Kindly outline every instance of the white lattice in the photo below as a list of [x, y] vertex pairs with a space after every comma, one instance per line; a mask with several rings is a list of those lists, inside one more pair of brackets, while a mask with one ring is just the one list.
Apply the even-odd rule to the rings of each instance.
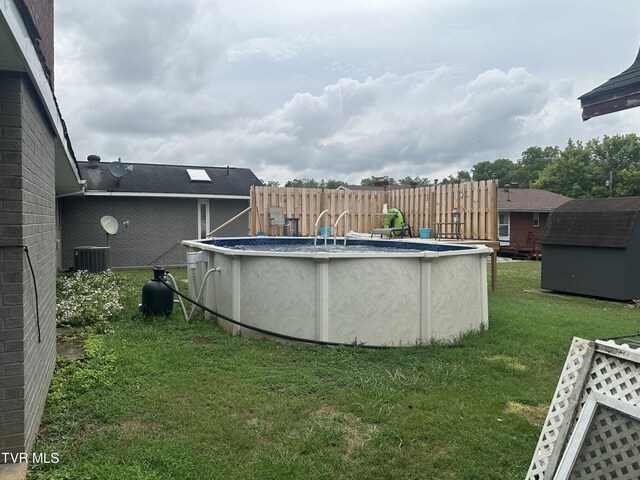
[[640, 402], [640, 382], [638, 366], [636, 363], [626, 359], [615, 357], [603, 352], [596, 352], [594, 357], [584, 390], [580, 402], [580, 406], [584, 405], [588, 395], [593, 391], [605, 394], [614, 398], [637, 406]]
[[597, 409], [574, 465], [569, 478], [573, 480], [583, 479], [596, 480], [637, 480], [640, 476], [640, 421], [621, 412], [601, 405]]
[[571, 399], [575, 396], [574, 391], [579, 373], [584, 363], [586, 357], [590, 357], [591, 342], [575, 337], [573, 341], [564, 366], [548, 413], [526, 478], [533, 480], [542, 480], [549, 464], [549, 460], [553, 452], [562, 425], [565, 419], [566, 413], [573, 417], [573, 411]]
[[[564, 451], [567, 440], [579, 417], [586, 400], [591, 392], [597, 392], [635, 406], [640, 405], [640, 354], [626, 345], [621, 346], [611, 342], [589, 342], [585, 340], [574, 338], [545, 422], [529, 471], [526, 478], [533, 480], [543, 480], [547, 474], [550, 479]], [[637, 470], [631, 470], [631, 476], [617, 476], [622, 473], [615, 471], [615, 467], [630, 468], [618, 462], [620, 454], [607, 457], [613, 476], [586, 474], [587, 470], [593, 468], [585, 463], [579, 473], [572, 471], [572, 478], [640, 478]], [[629, 441], [625, 434], [607, 430], [614, 438], [614, 443]], [[589, 455], [597, 455], [595, 449], [590, 451]], [[637, 432], [628, 435], [635, 435], [637, 444]], [[625, 430], [621, 425], [618, 429]]]

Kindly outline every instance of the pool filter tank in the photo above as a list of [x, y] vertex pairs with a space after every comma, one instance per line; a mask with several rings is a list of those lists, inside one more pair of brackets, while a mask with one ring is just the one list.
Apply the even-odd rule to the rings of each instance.
[[167, 272], [164, 268], [153, 268], [154, 277], [146, 282], [143, 286], [142, 291], [142, 297], [141, 310], [144, 315], [162, 315], [167, 316], [171, 314], [174, 303], [174, 293], [160, 280], [164, 280], [164, 276]]

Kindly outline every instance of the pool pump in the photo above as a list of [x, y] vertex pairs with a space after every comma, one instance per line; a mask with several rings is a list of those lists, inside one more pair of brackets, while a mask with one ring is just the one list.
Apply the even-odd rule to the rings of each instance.
[[164, 278], [169, 272], [163, 268], [158, 267], [154, 267], [153, 272], [153, 278], [149, 280], [143, 285], [142, 292], [142, 297], [141, 310], [144, 315], [162, 315], [166, 316], [170, 315], [173, 309], [174, 301], [174, 292], [164, 284]]

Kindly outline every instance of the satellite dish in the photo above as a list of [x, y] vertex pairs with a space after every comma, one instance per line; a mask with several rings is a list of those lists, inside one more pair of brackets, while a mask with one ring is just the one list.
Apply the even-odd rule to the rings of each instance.
[[103, 216], [100, 221], [102, 227], [108, 235], [114, 235], [118, 232], [119, 226], [117, 219], [112, 216]]
[[113, 177], [119, 179], [127, 174], [132, 170], [127, 167], [120, 162], [113, 162], [108, 166], [109, 171]]

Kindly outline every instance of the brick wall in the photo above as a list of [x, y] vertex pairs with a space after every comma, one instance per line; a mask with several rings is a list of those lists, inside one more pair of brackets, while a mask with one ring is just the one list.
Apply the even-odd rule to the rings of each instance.
[[[186, 264], [186, 249], [179, 243], [183, 240], [197, 238], [198, 231], [197, 200], [180, 198], [99, 197], [86, 196], [60, 198], [62, 250], [62, 270], [74, 266], [74, 248], [81, 246], [106, 246], [107, 238], [100, 224], [101, 216], [112, 215], [119, 221], [120, 227], [118, 233], [110, 238], [112, 267], [132, 267], [182, 265]], [[248, 207], [248, 200], [210, 200], [210, 223], [212, 229]], [[219, 233], [226, 235], [248, 235], [248, 219], [240, 219]], [[125, 229], [123, 222], [129, 220], [129, 227]]]
[[510, 212], [510, 244], [522, 247], [527, 246], [527, 241], [529, 233], [532, 232], [539, 237], [543, 233], [545, 224], [549, 214], [548, 212], [539, 212], [540, 219], [539, 226], [534, 228], [533, 223], [533, 212]]
[[[235, 200], [213, 199], [210, 202], [210, 228], [213, 230], [244, 210], [249, 207], [249, 202], [242, 200]], [[247, 213], [225, 227], [216, 232], [215, 236], [221, 237], [248, 236], [249, 232], [250, 214]]]
[[[0, 192], [0, 320], [0, 452], [23, 452], [30, 448], [37, 432], [55, 360], [55, 181], [54, 138], [27, 76], [12, 72], [0, 72], [0, 168], [2, 172]], [[41, 337], [38, 342], [35, 289], [25, 253], [14, 245], [27, 245], [36, 276]]]

